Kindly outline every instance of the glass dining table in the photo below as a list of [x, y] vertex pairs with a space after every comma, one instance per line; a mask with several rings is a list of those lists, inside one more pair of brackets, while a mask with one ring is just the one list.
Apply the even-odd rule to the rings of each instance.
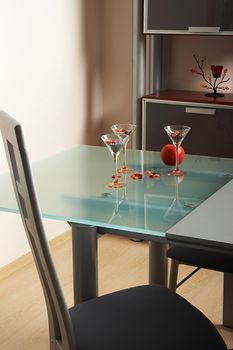
[[[149, 241], [149, 283], [167, 284], [167, 261], [166, 254], [167, 246], [170, 242], [183, 245], [203, 247], [207, 249], [233, 253], [233, 235], [228, 224], [233, 221], [231, 211], [233, 203], [233, 159], [186, 155], [181, 167], [185, 172], [184, 176], [171, 176], [167, 174], [171, 167], [166, 166], [162, 163], [159, 152], [132, 150], [128, 150], [127, 155], [128, 166], [141, 176], [122, 175], [127, 186], [117, 189], [112, 189], [105, 186], [110, 181], [113, 173], [111, 156], [107, 148], [95, 146], [84, 146], [80, 145], [32, 164], [32, 168], [40, 206], [43, 218], [65, 221], [72, 225], [74, 304], [96, 296], [98, 292], [98, 277], [97, 244], [99, 235], [106, 233], [126, 236]], [[18, 210], [9, 174], [0, 174], [0, 210], [17, 213]], [[233, 278], [228, 276], [228, 289], [233, 291]], [[225, 304], [225, 310], [233, 302], [230, 297], [226, 297]], [[233, 325], [233, 316], [227, 316], [226, 323]], [[120, 154], [119, 161], [119, 167], [123, 161]], [[160, 174], [154, 178], [151, 173]], [[221, 232], [216, 231], [220, 224]]]

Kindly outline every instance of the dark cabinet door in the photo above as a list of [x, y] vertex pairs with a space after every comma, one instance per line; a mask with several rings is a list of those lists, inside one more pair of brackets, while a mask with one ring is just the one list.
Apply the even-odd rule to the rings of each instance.
[[177, 31], [181, 30], [186, 32], [189, 28], [193, 31], [192, 27], [206, 27], [213, 28], [209, 31], [233, 31], [233, 0], [144, 0], [144, 24], [148, 31], [153, 30], [163, 31], [164, 30]]
[[145, 149], [160, 151], [163, 146], [171, 141], [164, 130], [165, 125], [182, 124], [190, 126], [192, 128], [184, 140], [182, 145], [187, 153], [192, 154], [233, 158], [233, 109], [228, 109], [211, 107], [207, 107], [188, 105], [184, 105], [160, 103], [152, 103], [146, 102], [145, 112], [143, 117], [144, 121], [144, 128], [142, 137], [145, 141]]

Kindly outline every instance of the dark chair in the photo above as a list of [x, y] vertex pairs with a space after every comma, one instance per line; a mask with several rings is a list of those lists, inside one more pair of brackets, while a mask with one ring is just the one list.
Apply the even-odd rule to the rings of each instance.
[[[182, 246], [171, 245], [167, 251], [167, 255], [171, 260], [171, 265], [169, 283], [169, 288], [174, 291], [181, 285], [197, 272], [201, 268], [203, 268], [217, 271], [229, 273], [233, 273], [233, 254], [225, 253], [217, 253], [212, 251], [208, 251], [204, 249], [181, 247]], [[195, 266], [196, 268], [182, 280], [177, 284], [178, 273], [179, 265], [181, 264]]]
[[37, 200], [31, 171], [26, 151], [21, 127], [18, 122], [4, 112], [0, 112], [0, 124], [13, 184], [21, 216], [34, 258], [43, 289], [48, 312], [50, 343], [50, 350], [141, 350], [163, 350], [226, 350], [226, 345], [214, 326], [203, 314], [183, 298], [165, 287], [148, 285], [131, 288], [88, 300], [68, 309], [61, 288], [55, 269], [43, 228], [41, 215]]
[[[167, 252], [167, 256], [171, 259], [170, 275], [169, 280], [169, 288], [175, 292], [178, 287], [179, 287], [191, 277], [198, 271], [202, 268], [222, 272], [227, 274], [224, 277], [224, 299], [228, 300], [228, 306], [223, 307], [223, 323], [226, 325], [231, 327], [232, 323], [231, 318], [231, 313], [229, 305], [229, 299], [232, 306], [232, 295], [228, 292], [226, 286], [229, 282], [229, 274], [233, 274], [233, 254], [227, 253], [219, 253], [203, 249], [183, 247], [171, 244]], [[177, 283], [179, 268], [179, 264], [187, 265], [195, 267], [195, 269], [185, 277], [178, 283]]]

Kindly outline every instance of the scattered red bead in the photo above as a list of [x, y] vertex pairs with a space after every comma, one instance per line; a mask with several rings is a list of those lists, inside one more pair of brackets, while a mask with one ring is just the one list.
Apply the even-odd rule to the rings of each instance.
[[121, 178], [121, 175], [112, 175], [112, 179], [116, 179], [114, 178], [119, 179]]
[[[159, 179], [160, 178], [160, 174], [156, 172], [153, 172], [149, 170], [148, 170], [146, 171], [145, 172], [145, 173], [147, 177], [155, 179]], [[136, 172], [134, 173], [130, 176], [131, 181], [132, 180], [141, 180], [143, 177], [142, 173], [138, 172]]]
[[153, 172], [149, 170], [148, 169], [145, 173], [147, 177], [152, 178], [158, 178], [156, 179], [160, 178], [160, 174], [155, 172]]
[[135, 172], [134, 174], [129, 177], [133, 180], [141, 180], [142, 178], [142, 174], [139, 172]]

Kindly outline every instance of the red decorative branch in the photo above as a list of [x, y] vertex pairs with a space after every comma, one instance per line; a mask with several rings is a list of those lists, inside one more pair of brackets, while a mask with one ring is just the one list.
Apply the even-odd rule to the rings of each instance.
[[206, 84], [202, 84], [200, 85], [204, 88], [213, 90], [213, 95], [214, 95], [218, 96], [217, 89], [220, 89], [224, 91], [229, 90], [229, 86], [219, 86], [229, 81], [231, 79], [226, 77], [228, 71], [226, 67], [224, 70], [222, 65], [213, 65], [209, 68], [211, 68], [211, 73], [206, 77], [203, 67], [205, 62], [207, 58], [205, 55], [201, 60], [194, 54], [193, 56], [195, 60], [198, 67], [198, 69], [191, 69], [191, 72], [198, 75], [201, 75]]

